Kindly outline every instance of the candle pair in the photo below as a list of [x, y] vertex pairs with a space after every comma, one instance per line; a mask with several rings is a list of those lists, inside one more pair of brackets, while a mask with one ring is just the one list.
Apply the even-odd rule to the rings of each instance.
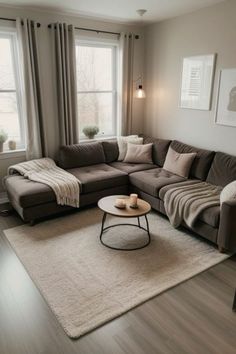
[[[129, 206], [132, 208], [137, 208], [138, 206], [137, 202], [138, 200], [138, 195], [136, 194], [130, 194], [129, 201]], [[119, 198], [118, 197], [115, 201], [115, 206], [118, 208], [125, 208], [126, 206], [127, 199]]]

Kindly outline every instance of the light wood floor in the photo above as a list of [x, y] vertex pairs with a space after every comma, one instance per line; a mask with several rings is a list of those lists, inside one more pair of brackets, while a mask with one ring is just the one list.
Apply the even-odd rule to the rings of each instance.
[[87, 354], [156, 354], [160, 353], [169, 354], [177, 353], [182, 354], [236, 354], [236, 314], [231, 310], [236, 280], [236, 257], [227, 260], [220, 264], [160, 295], [122, 316], [99, 328], [77, 340], [72, 340], [66, 335], [22, 265], [4, 237], [2, 230], [22, 224], [20, 218], [14, 214], [6, 218], [0, 217], [0, 354], [72, 354], [76, 353]]

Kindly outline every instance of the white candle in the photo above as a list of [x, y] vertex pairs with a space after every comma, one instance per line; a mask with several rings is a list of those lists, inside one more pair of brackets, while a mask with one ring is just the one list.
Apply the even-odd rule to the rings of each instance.
[[133, 207], [137, 207], [137, 203], [138, 195], [136, 194], [130, 194], [130, 206]]

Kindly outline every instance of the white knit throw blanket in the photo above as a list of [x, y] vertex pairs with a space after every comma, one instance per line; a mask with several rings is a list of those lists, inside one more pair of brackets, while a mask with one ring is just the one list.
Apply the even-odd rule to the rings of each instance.
[[193, 227], [196, 220], [200, 214], [202, 212], [206, 209], [211, 207], [220, 205], [220, 192], [222, 188], [218, 186], [212, 185], [206, 182], [202, 182], [195, 180], [187, 180], [186, 182], [182, 182], [167, 186], [162, 188], [159, 193], [162, 193], [166, 213], [171, 223], [174, 227], [178, 227], [184, 221], [189, 227]]
[[79, 208], [80, 188], [79, 181], [76, 177], [62, 169], [58, 167], [52, 159], [48, 158], [42, 158], [24, 162], [10, 166], [8, 170], [8, 175], [14, 174], [14, 171], [16, 171], [25, 177], [32, 181], [43, 183], [51, 187], [54, 192], [56, 196], [57, 204], [62, 205], [66, 205]]

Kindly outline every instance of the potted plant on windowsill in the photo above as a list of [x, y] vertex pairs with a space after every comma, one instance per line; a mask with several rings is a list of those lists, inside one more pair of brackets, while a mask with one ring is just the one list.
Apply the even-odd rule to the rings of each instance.
[[0, 131], [0, 153], [3, 152], [3, 144], [7, 141], [8, 137], [8, 135], [2, 128]]
[[96, 134], [98, 134], [99, 130], [98, 126], [94, 125], [95, 126], [86, 126], [83, 128], [83, 132], [85, 136], [89, 139], [93, 139]]

